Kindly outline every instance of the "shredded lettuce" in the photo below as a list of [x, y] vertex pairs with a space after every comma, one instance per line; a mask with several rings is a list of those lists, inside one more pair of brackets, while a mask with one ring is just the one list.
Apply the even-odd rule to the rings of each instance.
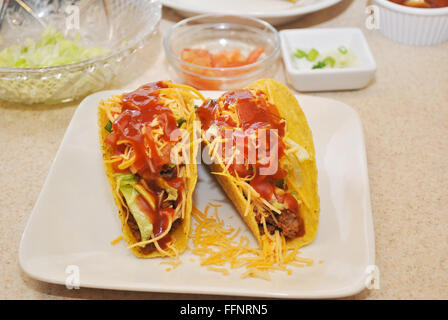
[[153, 225], [146, 214], [140, 209], [137, 203], [137, 197], [139, 194], [135, 187], [137, 179], [134, 175], [130, 174], [117, 174], [115, 177], [118, 184], [119, 184], [119, 188], [125, 199], [130, 211], [134, 218], [139, 228], [141, 236], [141, 241], [145, 241], [149, 239], [153, 231]]
[[19, 68], [32, 67], [42, 67], [62, 65], [81, 61], [103, 55], [108, 49], [100, 46], [89, 48], [82, 45], [80, 36], [78, 33], [73, 40], [66, 39], [61, 32], [57, 32], [53, 26], [48, 26], [42, 33], [37, 44], [33, 39], [27, 38], [22, 46], [18, 45], [11, 46], [0, 51], [0, 67], [15, 67]]
[[278, 200], [275, 200], [272, 205], [277, 209], [279, 210], [283, 210], [286, 209], [286, 205], [277, 201]]
[[159, 187], [163, 188], [167, 193], [168, 197], [165, 199], [166, 201], [177, 200], [178, 196], [178, 190], [168, 184], [164, 179], [159, 178], [158, 181]]

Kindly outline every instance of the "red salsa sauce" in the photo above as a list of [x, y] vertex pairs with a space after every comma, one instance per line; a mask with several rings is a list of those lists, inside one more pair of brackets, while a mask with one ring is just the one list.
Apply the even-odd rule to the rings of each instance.
[[[156, 206], [155, 211], [140, 194], [137, 199], [138, 206], [149, 218], [153, 225], [154, 238], [160, 235], [169, 227], [169, 221], [174, 215], [174, 208], [161, 208], [164, 194], [157, 183], [158, 179], [164, 179], [170, 185], [181, 191], [184, 187], [183, 179], [175, 176], [167, 179], [161, 175], [162, 168], [170, 163], [170, 153], [177, 140], [170, 141], [171, 133], [177, 129], [177, 123], [172, 111], [161, 103], [158, 90], [169, 86], [164, 82], [161, 81], [144, 85], [134, 91], [124, 94], [122, 100], [122, 111], [112, 124], [112, 132], [106, 137], [106, 142], [112, 149], [114, 155], [119, 155], [124, 153], [128, 145], [132, 146], [131, 158], [135, 155], [135, 161], [129, 168], [122, 170], [118, 167], [119, 163], [113, 163], [114, 171], [125, 174], [129, 173], [137, 175], [155, 199]], [[149, 125], [155, 120], [159, 121], [159, 126], [163, 131], [163, 135], [157, 139], [168, 143], [158, 152], [154, 138], [151, 131], [155, 129]], [[157, 242], [163, 249], [172, 238], [168, 235]], [[182, 199], [179, 192], [178, 197], [174, 206], [178, 205]]]

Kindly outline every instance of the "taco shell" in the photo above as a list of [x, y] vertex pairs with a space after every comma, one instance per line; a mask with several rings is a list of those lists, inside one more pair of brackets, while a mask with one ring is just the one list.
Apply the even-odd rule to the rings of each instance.
[[[104, 109], [99, 106], [98, 111], [99, 138], [103, 157], [103, 161], [106, 175], [109, 182], [118, 211], [118, 215], [121, 222], [123, 237], [129, 246], [139, 242], [133, 234], [127, 220], [130, 213], [124, 197], [119, 190], [115, 176], [115, 172], [111, 163], [106, 161], [112, 158], [112, 149], [105, 141], [109, 133], [106, 129], [109, 119]], [[185, 201], [186, 207], [184, 218], [179, 223], [175, 224], [175, 228], [172, 227], [169, 233], [170, 237], [174, 240], [172, 245], [178, 255], [186, 250], [190, 228], [190, 223], [192, 207], [192, 196], [197, 180], [197, 168], [194, 162], [196, 150], [190, 149], [190, 164], [185, 165], [188, 173], [185, 178], [185, 190], [186, 198], [181, 201]], [[188, 97], [184, 97], [185, 104], [181, 103], [188, 109], [190, 116], [186, 121], [186, 129], [193, 138], [193, 123], [195, 119], [194, 106], [193, 98]], [[166, 255], [156, 250], [147, 253], [142, 247], [136, 246], [130, 248], [131, 252], [136, 256], [140, 258], [152, 258]], [[120, 103], [121, 96], [115, 96], [106, 101], [101, 101], [102, 104], [109, 103]]]
[[[301, 200], [301, 213], [305, 228], [305, 235], [290, 240], [286, 239], [286, 249], [294, 249], [302, 247], [312, 242], [316, 235], [318, 227], [318, 222], [320, 210], [320, 202], [318, 193], [317, 178], [317, 170], [315, 158], [315, 152], [312, 134], [306, 118], [296, 98], [286, 86], [274, 80], [268, 79], [262, 79], [251, 84], [246, 88], [261, 90], [266, 94], [270, 102], [276, 106], [282, 118], [286, 119], [286, 126], [285, 139], [289, 138], [304, 148], [309, 153], [309, 159], [295, 164], [301, 168], [303, 177], [299, 187], [297, 187], [298, 199]], [[255, 236], [261, 247], [263, 242], [254, 212], [250, 212], [245, 216], [247, 200], [242, 192], [232, 181], [233, 180], [224, 175], [214, 175], [225, 192], [233, 203], [243, 219]], [[214, 163], [208, 166], [211, 172], [222, 172], [221, 166]]]

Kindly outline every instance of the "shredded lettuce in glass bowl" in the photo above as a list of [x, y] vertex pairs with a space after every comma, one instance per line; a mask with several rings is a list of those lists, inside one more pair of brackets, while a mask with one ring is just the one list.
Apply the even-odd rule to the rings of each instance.
[[161, 6], [158, 0], [78, 0], [62, 1], [44, 0], [27, 0], [26, 4], [32, 9], [33, 14], [28, 13], [24, 8], [10, 1], [0, 28], [0, 99], [12, 102], [27, 104], [45, 103], [52, 104], [75, 100], [106, 87], [111, 80], [124, 69], [134, 55], [156, 31], [161, 17]]
[[13, 45], [0, 51], [0, 67], [24, 68], [37, 67], [45, 67], [65, 65], [82, 61], [98, 57], [108, 52], [108, 48], [99, 46], [88, 48], [81, 43], [80, 34], [78, 33], [73, 40], [65, 38], [62, 33], [57, 31], [54, 26], [48, 26], [42, 33], [38, 42], [36, 42], [31, 38], [27, 38], [22, 45]]

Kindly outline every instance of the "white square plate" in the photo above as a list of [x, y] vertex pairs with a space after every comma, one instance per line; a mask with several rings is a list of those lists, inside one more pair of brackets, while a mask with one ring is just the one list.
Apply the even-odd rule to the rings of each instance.
[[[311, 28], [307, 29], [296, 29], [284, 30], [280, 32], [281, 48], [288, 81], [296, 90], [307, 92], [314, 91], [347, 90], [363, 88], [370, 82], [376, 70], [376, 64], [372, 53], [365, 37], [360, 29], [356, 28]], [[293, 54], [297, 49], [308, 50], [314, 48], [320, 52], [325, 52], [336, 50], [341, 46], [345, 46], [349, 50], [358, 58], [358, 65], [352, 67], [346, 68], [304, 69], [298, 69], [293, 60]]]
[[[166, 271], [167, 265], [160, 264], [163, 259], [138, 259], [126, 249], [124, 241], [112, 246], [109, 242], [121, 234], [120, 222], [110, 188], [104, 172], [98, 137], [97, 120], [97, 107], [99, 100], [120, 92], [114, 91], [104, 91], [88, 96], [79, 106], [67, 130], [43, 188], [30, 217], [22, 238], [19, 251], [20, 265], [29, 276], [47, 282], [64, 284], [67, 278], [66, 267], [73, 265], [79, 267], [81, 287], [89, 287], [128, 290], [296, 298], [326, 298], [352, 295], [364, 289], [367, 277], [366, 268], [374, 263], [374, 240], [365, 149], [361, 122], [356, 112], [345, 104], [332, 100], [308, 96], [298, 96], [314, 135], [319, 176], [319, 192], [321, 200], [320, 229], [314, 242], [302, 250], [302, 256], [316, 260], [312, 267], [294, 268], [290, 277], [284, 272], [272, 273], [272, 281], [250, 278], [240, 279], [244, 269], [232, 270], [227, 277], [200, 266], [198, 257], [187, 251], [181, 255], [181, 265], [170, 272]], [[218, 213], [229, 224], [242, 229], [255, 246], [255, 241], [240, 217], [219, 186], [203, 167], [199, 165], [199, 178], [194, 200], [197, 207], [203, 210], [208, 202], [223, 204]], [[206, 97], [217, 97], [220, 92], [203, 92]]]

